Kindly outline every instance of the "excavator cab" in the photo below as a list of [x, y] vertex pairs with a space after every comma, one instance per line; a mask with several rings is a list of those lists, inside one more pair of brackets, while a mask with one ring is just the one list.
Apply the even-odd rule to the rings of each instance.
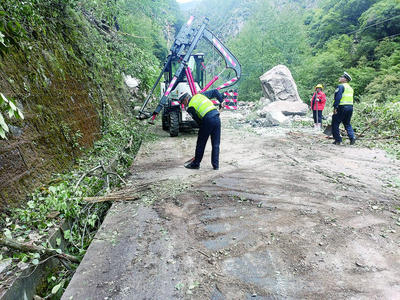
[[[170, 95], [166, 104], [163, 108], [162, 115], [162, 129], [170, 132], [170, 136], [177, 136], [179, 132], [185, 129], [195, 128], [198, 127], [196, 123], [184, 109], [179, 101], [180, 96], [185, 93], [189, 93], [191, 92], [186, 74], [183, 71], [178, 78], [174, 89], [170, 93]], [[193, 79], [197, 90], [201, 90], [204, 86], [206, 75], [204, 67], [204, 54], [200, 53], [191, 55], [191, 56], [187, 64], [192, 71]], [[167, 56], [167, 62], [168, 64], [165, 69], [164, 76], [164, 80], [160, 83], [161, 89], [161, 96], [165, 94], [166, 89], [170, 84], [175, 74], [181, 63], [179, 59], [175, 57], [171, 59]]]
[[[188, 64], [192, 71], [193, 77], [195, 82], [198, 83], [202, 89], [204, 84], [205, 78], [205, 70], [203, 66], [204, 64], [204, 53], [200, 53], [191, 55]], [[180, 65], [180, 59], [173, 57], [169, 64], [169, 65], [164, 73], [164, 81], [160, 84], [169, 84], [172, 80], [174, 75], [178, 69]], [[178, 80], [178, 82], [186, 82], [187, 84], [187, 79], [183, 71]], [[169, 60], [169, 55], [167, 58], [167, 63]]]

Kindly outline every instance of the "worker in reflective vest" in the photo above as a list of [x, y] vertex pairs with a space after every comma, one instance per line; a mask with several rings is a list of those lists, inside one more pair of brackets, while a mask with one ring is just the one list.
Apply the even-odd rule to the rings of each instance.
[[335, 140], [333, 144], [340, 145], [342, 138], [339, 131], [339, 127], [342, 122], [347, 132], [350, 141], [351, 146], [355, 143], [355, 136], [354, 131], [350, 123], [353, 112], [354, 91], [348, 82], [352, 81], [351, 80], [351, 76], [345, 72], [339, 79], [339, 83], [340, 83], [335, 91], [334, 99], [335, 99], [333, 106], [334, 106], [334, 110], [332, 118], [332, 133]]
[[221, 128], [221, 124], [218, 110], [211, 101], [205, 95], [197, 94], [190, 98], [190, 94], [186, 93], [180, 97], [180, 102], [184, 104], [187, 109], [187, 111], [193, 118], [200, 127], [197, 140], [195, 153], [195, 157], [186, 163], [184, 167], [191, 169], [199, 169], [203, 157], [206, 144], [210, 135], [211, 137], [212, 150], [211, 157], [211, 162], [214, 170], [219, 170], [219, 159]]

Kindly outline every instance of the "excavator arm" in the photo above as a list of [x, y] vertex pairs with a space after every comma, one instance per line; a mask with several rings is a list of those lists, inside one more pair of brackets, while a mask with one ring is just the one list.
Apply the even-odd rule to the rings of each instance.
[[[241, 68], [240, 64], [236, 58], [223, 44], [213, 33], [206, 29], [205, 28], [203, 37], [204, 37], [225, 60], [226, 68], [233, 69], [235, 72], [236, 76], [227, 82], [217, 88], [218, 90], [224, 88], [226, 88], [233, 85], [240, 79], [241, 73]], [[216, 78], [217, 76], [213, 78], [214, 82], [219, 78]]]
[[[206, 17], [202, 24], [196, 29], [192, 28], [192, 24], [194, 19], [192, 16], [187, 23], [180, 30], [171, 48], [171, 54], [169, 58], [151, 91], [139, 112], [138, 119], [145, 119], [151, 117], [153, 121], [167, 103], [171, 92], [175, 87], [178, 79], [187, 66], [191, 55], [201, 39], [205, 38], [224, 59], [226, 64], [226, 68], [234, 69], [236, 76], [216, 89], [222, 89], [234, 85], [240, 78], [241, 72], [241, 68], [239, 63], [233, 54], [225, 47], [221, 41], [207, 29], [208, 20]], [[175, 73], [165, 92], [161, 98], [156, 108], [152, 114], [152, 116], [144, 111], [154, 90], [158, 84], [171, 59], [178, 57], [180, 60], [180, 64]], [[203, 92], [209, 88], [218, 78], [216, 75], [211, 82], [210, 81], [201, 92]]]

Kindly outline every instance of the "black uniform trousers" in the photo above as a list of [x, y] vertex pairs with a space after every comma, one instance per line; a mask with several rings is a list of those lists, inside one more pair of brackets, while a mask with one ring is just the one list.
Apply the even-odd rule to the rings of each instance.
[[219, 168], [219, 155], [220, 149], [221, 127], [221, 123], [218, 110], [212, 110], [206, 114], [201, 121], [200, 127], [198, 135], [195, 153], [195, 158], [192, 165], [199, 166], [202, 160], [204, 153], [205, 149], [209, 136], [211, 136], [212, 151], [211, 156], [211, 161], [213, 168]]
[[337, 113], [332, 116], [332, 132], [334, 139], [338, 142], [342, 142], [342, 138], [339, 131], [339, 127], [342, 122], [344, 126], [348, 136], [350, 140], [354, 139], [355, 137], [354, 131], [350, 123], [353, 112], [353, 105], [339, 105], [337, 109]]

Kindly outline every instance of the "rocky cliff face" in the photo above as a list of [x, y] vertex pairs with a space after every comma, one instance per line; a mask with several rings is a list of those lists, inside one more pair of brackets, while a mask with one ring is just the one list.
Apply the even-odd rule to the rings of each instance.
[[192, 14], [198, 17], [207, 17], [210, 19], [209, 28], [223, 41], [227, 41], [234, 38], [238, 34], [245, 24], [252, 16], [256, 10], [258, 5], [266, 5], [273, 4], [279, 9], [288, 5], [294, 4], [298, 4], [302, 7], [307, 9], [315, 7], [321, 0], [238, 0], [226, 0], [222, 1], [218, 0], [196, 0], [192, 2], [181, 6], [184, 8], [186, 14], [188, 15]]
[[254, 11], [256, 1], [250, 0], [244, 0], [236, 1], [228, 0], [224, 1], [204, 0], [198, 4], [196, 9], [190, 12], [199, 17], [207, 16], [210, 19], [209, 28], [214, 34], [224, 42], [235, 37], [238, 34], [245, 23], [251, 16]]
[[86, 50], [80, 44], [88, 35], [92, 37], [98, 36], [96, 30], [90, 27], [84, 18], [77, 15], [71, 15], [70, 23], [49, 26], [40, 35], [36, 35], [34, 42], [28, 47], [13, 47], [7, 54], [0, 58], [0, 91], [8, 97], [14, 99], [25, 114], [25, 121], [11, 123], [11, 133], [8, 140], [0, 140], [0, 209], [6, 205], [16, 204], [30, 191], [48, 179], [50, 175], [72, 165], [74, 160], [83, 148], [91, 146], [94, 140], [99, 137], [102, 117], [108, 107], [114, 107], [120, 110], [124, 109], [124, 102], [129, 96], [121, 78], [120, 82], [110, 75], [110, 69], [99, 69], [93, 67], [97, 59], [85, 59], [88, 55], [82, 53]]

